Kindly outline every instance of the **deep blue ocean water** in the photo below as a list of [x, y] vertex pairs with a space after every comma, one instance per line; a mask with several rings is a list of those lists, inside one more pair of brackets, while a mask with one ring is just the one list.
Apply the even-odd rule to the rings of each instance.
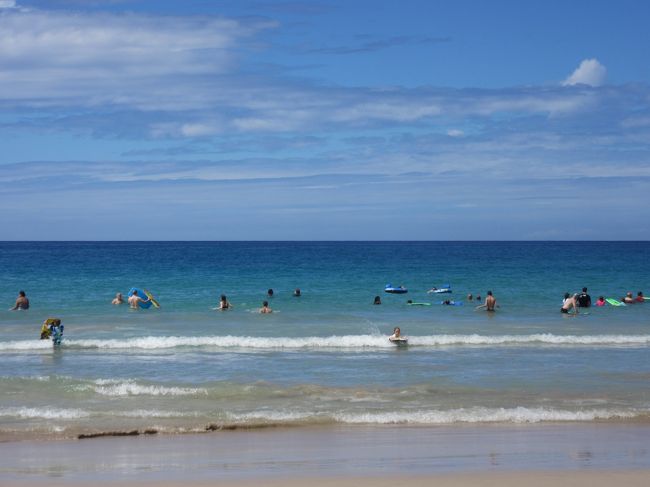
[[[208, 425], [372, 423], [434, 424], [476, 422], [646, 420], [650, 411], [650, 303], [621, 307], [592, 308], [574, 318], [559, 314], [563, 295], [587, 286], [594, 302], [599, 295], [619, 299], [627, 292], [650, 291], [650, 242], [110, 242], [106, 243], [0, 242], [1, 301], [6, 304], [0, 314], [0, 435], [73, 436], [79, 433], [131, 428], [176, 432], [203, 430]], [[126, 294], [131, 286], [149, 289], [161, 303], [161, 309], [135, 310], [109, 304], [117, 291]], [[41, 322], [49, 316], [61, 318], [66, 328], [61, 349], [38, 339]], [[476, 311], [466, 294], [484, 295], [492, 289], [501, 308], [495, 313]], [[409, 338], [409, 347], [399, 349], [386, 340], [395, 325]], [[28, 311], [7, 311], [22, 288], [32, 302]], [[274, 290], [270, 316], [257, 313], [269, 287]], [[382, 291], [387, 282], [408, 287], [408, 295], [389, 295]], [[220, 294], [226, 294], [234, 309], [215, 311]], [[427, 294], [428, 289], [450, 283], [453, 294]], [[441, 299], [463, 301], [463, 306], [441, 306]], [[406, 306], [407, 299], [432, 306]], [[295, 287], [302, 290], [301, 298], [291, 296]], [[384, 304], [371, 305], [377, 294]]]

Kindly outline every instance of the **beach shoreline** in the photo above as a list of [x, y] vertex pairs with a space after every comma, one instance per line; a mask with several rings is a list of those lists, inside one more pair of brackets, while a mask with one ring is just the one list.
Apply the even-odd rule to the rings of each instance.
[[607, 478], [622, 485], [645, 485], [650, 477], [650, 425], [639, 423], [612, 424], [595, 422], [585, 424], [455, 425], [434, 427], [380, 426], [280, 428], [168, 436], [107, 437], [83, 440], [6, 442], [0, 444], [0, 477], [4, 486], [79, 485], [90, 481], [114, 485], [134, 484], [141, 485], [211, 485], [218, 481], [219, 485], [301, 485], [308, 478], [310, 485], [392, 485], [396, 482], [412, 485], [430, 485], [434, 480], [437, 485], [512, 485], [525, 479], [527, 485], [546, 485], [552, 478], [574, 485], [608, 485], [601, 480]]

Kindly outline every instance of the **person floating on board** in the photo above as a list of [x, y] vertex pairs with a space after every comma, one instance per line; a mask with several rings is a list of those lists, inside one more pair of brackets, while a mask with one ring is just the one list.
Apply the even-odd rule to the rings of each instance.
[[131, 296], [127, 299], [131, 309], [138, 309], [139, 305], [140, 302], [145, 303], [149, 302], [150, 300], [149, 298], [145, 299], [143, 299], [139, 296], [138, 295], [138, 291], [134, 289], [133, 288]]
[[403, 337], [401, 335], [401, 331], [399, 327], [395, 327], [394, 330], [394, 334], [389, 337], [389, 341], [398, 341], [403, 340]]
[[10, 310], [28, 310], [30, 305], [29, 300], [26, 296], [25, 291], [21, 290], [17, 299], [16, 300], [14, 307], [10, 308]]
[[60, 345], [62, 340], [63, 336], [64, 325], [62, 325], [61, 320], [57, 318], [47, 318], [43, 323], [41, 329], [40, 338], [41, 340], [48, 339], [52, 339], [53, 345], [57, 346]]

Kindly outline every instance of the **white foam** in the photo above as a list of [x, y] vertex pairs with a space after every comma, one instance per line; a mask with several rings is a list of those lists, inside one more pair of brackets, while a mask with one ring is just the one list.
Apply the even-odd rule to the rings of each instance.
[[188, 417], [194, 417], [198, 415], [195, 413], [186, 413], [178, 411], [172, 411], [150, 410], [141, 409], [137, 410], [119, 412], [115, 413], [116, 415], [124, 417], [133, 418], [165, 418]]
[[97, 380], [92, 388], [97, 394], [116, 397], [144, 395], [159, 396], [180, 396], [207, 395], [207, 390], [202, 388], [190, 388], [174, 387], [155, 385], [143, 385], [131, 380], [124, 381], [108, 380]]
[[230, 416], [235, 420], [249, 422], [254, 420], [273, 423], [277, 422], [284, 423], [312, 421], [321, 422], [329, 419], [339, 423], [352, 424], [402, 424], [425, 425], [440, 425], [462, 423], [528, 423], [551, 422], [581, 422], [598, 420], [629, 419], [650, 414], [650, 410], [619, 410], [597, 409], [575, 411], [544, 408], [528, 408], [524, 407], [504, 408], [492, 408], [476, 407], [447, 410], [436, 410], [348, 413], [321, 414], [289, 411], [262, 411]]
[[91, 415], [88, 412], [80, 409], [64, 409], [54, 408], [47, 406], [39, 408], [20, 407], [12, 408], [4, 408], [0, 409], [0, 417], [15, 417], [23, 419], [69, 419], [69, 420], [85, 418]]
[[[153, 336], [123, 339], [98, 340], [94, 339], [66, 339], [63, 343], [63, 348], [132, 349], [153, 350], [186, 347], [209, 347], [231, 349], [239, 348], [246, 349], [386, 349], [395, 347], [382, 335], [352, 335], [321, 337], [267, 337], [229, 336]], [[543, 344], [562, 346], [594, 346], [605, 347], [627, 345], [650, 345], [650, 335], [557, 335], [547, 333], [524, 335], [447, 335], [409, 336], [410, 347], [465, 346], [529, 346]], [[19, 351], [51, 349], [51, 344], [36, 340], [0, 342], [0, 351]]]
[[478, 407], [441, 411], [392, 412], [384, 413], [343, 413], [334, 416], [338, 422], [357, 424], [440, 424], [467, 423], [530, 423], [564, 421], [576, 422], [613, 419], [627, 419], [639, 416], [639, 411], [598, 409], [573, 411], [544, 408], [528, 408], [524, 407], [508, 408], [489, 408]]

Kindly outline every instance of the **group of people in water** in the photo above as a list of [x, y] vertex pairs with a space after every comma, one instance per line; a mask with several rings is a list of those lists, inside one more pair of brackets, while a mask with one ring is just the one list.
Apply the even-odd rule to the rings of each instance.
[[[571, 294], [566, 292], [560, 310], [562, 314], [579, 314], [578, 308], [588, 308], [592, 306], [592, 300], [587, 287], [583, 287], [582, 292]], [[41, 339], [51, 339], [55, 345], [60, 344], [64, 328], [59, 318], [49, 318], [43, 322], [41, 330]], [[475, 310], [484, 309], [489, 312], [495, 312], [499, 307], [492, 291], [488, 291], [484, 303], [476, 306]], [[143, 303], [149, 302], [152, 298], [148, 296], [144, 298], [138, 295], [138, 291], [134, 289], [129, 294], [127, 301], [131, 308], [136, 309]], [[11, 310], [27, 310], [31, 306], [25, 291], [21, 290]], [[631, 292], [627, 292], [625, 296], [621, 298], [620, 303], [627, 305], [645, 302], [646, 298], [640, 290], [635, 298]], [[267, 301], [275, 295], [273, 289], [268, 289], [267, 294], [268, 299], [263, 301], [258, 313], [267, 314], [274, 312]], [[225, 311], [233, 308], [226, 295], [222, 293], [218, 306], [213, 310]], [[401, 336], [401, 331], [399, 327], [395, 327], [394, 332], [388, 339], [393, 342], [405, 342], [408, 340]], [[112, 305], [120, 305], [125, 302], [122, 293], [118, 292], [112, 301]], [[600, 295], [594, 305], [599, 307], [607, 305], [607, 300]], [[467, 301], [481, 301], [481, 296], [468, 294]], [[292, 297], [300, 297], [302, 294], [300, 289], [296, 288], [293, 292]], [[373, 305], [382, 305], [380, 296], [375, 296]], [[457, 304], [455, 301], [445, 300], [440, 304]]]
[[[146, 303], [150, 301], [150, 298], [144, 299], [138, 295], [137, 290], [132, 290], [127, 300], [131, 309], [138, 309], [141, 303]], [[222, 294], [220, 297], [219, 305], [212, 309], [220, 311], [225, 311], [233, 308], [233, 305], [228, 300], [226, 295]], [[268, 314], [273, 312], [272, 308], [270, 308], [268, 300], [264, 300], [262, 303], [262, 307], [259, 309], [259, 313], [264, 314]], [[124, 303], [123, 294], [118, 292], [112, 302], [113, 305], [120, 305]], [[293, 297], [300, 297], [302, 294], [300, 289], [296, 288], [293, 292]], [[268, 289], [267, 294], [267, 298], [273, 298], [274, 294], [273, 289]]]
[[[583, 287], [581, 293], [565, 293], [562, 305], [559, 311], [563, 314], [579, 314], [578, 308], [588, 308], [592, 306], [592, 301], [591, 297], [588, 293], [587, 287]], [[632, 292], [627, 292], [625, 296], [621, 298], [620, 303], [628, 305], [642, 303], [644, 303], [646, 299], [640, 290], [634, 298]], [[594, 305], [600, 307], [607, 305], [607, 301], [604, 296], [599, 296]]]
[[[146, 303], [150, 302], [150, 298], [148, 297], [144, 299], [140, 297], [137, 290], [133, 290], [127, 299], [130, 308], [134, 309], [138, 309], [140, 303]], [[122, 293], [118, 292], [115, 297], [110, 304], [116, 305], [120, 305], [125, 302]]]
[[[475, 308], [476, 310], [483, 309], [489, 312], [494, 312], [499, 306], [497, 303], [492, 291], [487, 291], [487, 295], [484, 303], [480, 305]], [[467, 294], [467, 301], [474, 301], [481, 302], [481, 296], [477, 294], [476, 298], [471, 294]], [[444, 300], [439, 304], [448, 305], [454, 305], [461, 304], [463, 303], [451, 300]], [[373, 305], [380, 305], [382, 304], [380, 296], [375, 296], [373, 303]], [[406, 304], [423, 304], [421, 303], [414, 303], [409, 299]]]

